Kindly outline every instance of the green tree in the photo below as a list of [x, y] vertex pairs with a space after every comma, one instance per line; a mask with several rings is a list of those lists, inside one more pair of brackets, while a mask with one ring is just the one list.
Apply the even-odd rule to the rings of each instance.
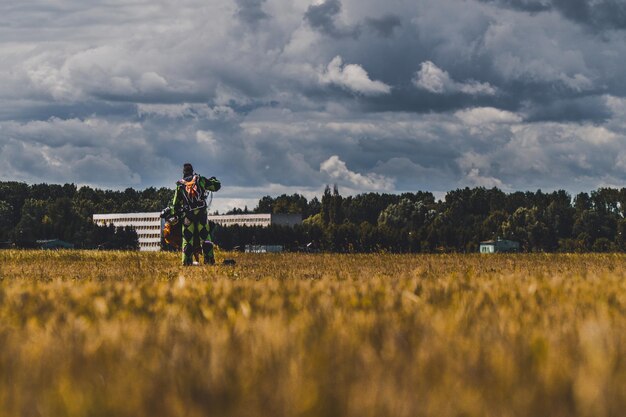
[[334, 224], [341, 224], [344, 219], [342, 204], [343, 199], [339, 192], [337, 184], [334, 184], [333, 191], [330, 208], [329, 217], [330, 222]]
[[13, 240], [20, 242], [31, 242], [40, 239], [47, 238], [51, 222], [47, 215], [47, 205], [46, 201], [33, 199], [27, 199], [22, 207], [22, 211], [20, 220], [13, 230]]
[[385, 225], [392, 228], [401, 229], [405, 228], [412, 230], [416, 230], [424, 226], [429, 214], [429, 208], [423, 201], [412, 201], [407, 198], [404, 198], [396, 204], [391, 204], [380, 213], [378, 220], [378, 225]]
[[522, 207], [517, 209], [502, 225], [502, 229], [504, 236], [508, 239], [519, 241], [523, 249], [527, 251], [541, 250], [545, 250], [546, 242], [548, 237], [549, 231], [538, 215], [539, 211], [537, 207], [527, 208]]
[[488, 215], [485, 219], [482, 224], [481, 239], [495, 239], [499, 237], [503, 236], [502, 225], [506, 221], [508, 217], [505, 211], [499, 210], [495, 210]]
[[13, 226], [11, 222], [12, 218], [13, 208], [7, 201], [0, 200], [0, 239], [4, 240], [7, 238], [12, 227]]
[[331, 214], [332, 196], [329, 185], [326, 185], [322, 198], [321, 203], [321, 208], [322, 220], [324, 224], [330, 224]]

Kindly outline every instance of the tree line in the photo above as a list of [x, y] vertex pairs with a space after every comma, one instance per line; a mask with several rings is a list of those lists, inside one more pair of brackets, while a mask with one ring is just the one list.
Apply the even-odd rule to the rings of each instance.
[[481, 241], [500, 238], [518, 241], [524, 252], [591, 252], [626, 251], [626, 189], [601, 188], [590, 193], [580, 192], [573, 197], [564, 190], [549, 192], [518, 192], [506, 193], [496, 188], [466, 188], [450, 191], [439, 201], [429, 192], [394, 194], [367, 193], [354, 196], [341, 196], [336, 186], [332, 190], [328, 186], [319, 202], [316, 197], [310, 201], [298, 194], [262, 198], [253, 212], [278, 213], [304, 213], [303, 225], [292, 228], [276, 226], [268, 228], [242, 227], [236, 226], [218, 230], [222, 246], [231, 248], [249, 243], [264, 244], [281, 244], [292, 250], [303, 249], [342, 252], [477, 252]]
[[11, 242], [19, 246], [31, 246], [36, 240], [51, 239], [59, 239], [72, 243], [79, 248], [134, 249], [138, 247], [137, 234], [132, 228], [118, 228], [111, 226], [98, 226], [92, 222], [93, 213], [107, 213], [159, 211], [171, 200], [174, 191], [164, 188], [159, 189], [149, 188], [139, 192], [130, 188], [123, 191], [100, 190], [85, 186], [79, 188], [73, 184], [58, 185], [54, 184], [40, 184], [30, 185], [19, 182], [0, 182], [0, 241]]
[[[496, 188], [463, 188], [448, 192], [443, 199], [437, 200], [432, 193], [421, 191], [401, 194], [367, 193], [351, 196], [342, 196], [337, 187], [327, 186], [321, 198], [308, 199], [299, 194], [262, 197], [254, 209], [235, 209], [230, 213], [298, 213], [303, 215], [303, 224], [295, 227], [272, 226], [268, 228], [235, 226], [216, 229], [216, 242], [226, 250], [250, 244], [280, 244], [291, 250], [305, 250], [344, 252], [476, 252], [481, 241], [500, 238], [518, 241], [523, 251], [532, 252], [540, 251], [551, 252], [626, 251], [626, 189], [603, 188], [573, 196], [562, 190], [551, 192], [504, 192]], [[31, 242], [40, 239], [60, 238], [82, 248], [137, 248], [137, 236], [133, 230], [96, 226], [92, 220], [93, 213], [156, 212], [162, 210], [171, 200], [174, 190], [166, 188], [128, 189], [121, 191], [95, 189], [87, 186], [44, 184], [30, 185], [18, 182], [0, 182], [0, 241]]]

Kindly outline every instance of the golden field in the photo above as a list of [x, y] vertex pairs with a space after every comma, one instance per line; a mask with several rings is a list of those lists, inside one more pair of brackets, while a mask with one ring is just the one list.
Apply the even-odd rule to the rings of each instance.
[[11, 416], [312, 416], [622, 416], [626, 411], [626, 255], [421, 255], [227, 254], [237, 260], [237, 266], [181, 268], [177, 253], [0, 251], [0, 417]]

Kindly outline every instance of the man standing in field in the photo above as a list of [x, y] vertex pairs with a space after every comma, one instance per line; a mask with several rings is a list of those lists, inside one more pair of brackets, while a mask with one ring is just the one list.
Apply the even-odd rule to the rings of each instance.
[[183, 167], [183, 178], [176, 183], [176, 188], [172, 203], [170, 207], [171, 215], [178, 213], [183, 213], [182, 222], [182, 265], [192, 265], [194, 249], [201, 246], [205, 264], [215, 264], [213, 245], [213, 232], [207, 223], [208, 206], [206, 201], [208, 193], [218, 191], [221, 187], [221, 182], [214, 177], [206, 178], [195, 173], [190, 163], [185, 163]]

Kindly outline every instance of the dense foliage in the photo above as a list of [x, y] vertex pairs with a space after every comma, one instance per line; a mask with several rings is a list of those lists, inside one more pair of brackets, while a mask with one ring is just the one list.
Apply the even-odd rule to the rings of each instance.
[[98, 227], [91, 221], [94, 213], [134, 212], [143, 211], [160, 211], [172, 197], [172, 191], [164, 188], [160, 189], [150, 188], [143, 191], [136, 191], [130, 188], [123, 191], [100, 190], [84, 186], [79, 188], [73, 184], [58, 185], [50, 184], [29, 185], [17, 182], [0, 182], [0, 241], [12, 241], [17, 244], [26, 246], [39, 239], [61, 239], [83, 248], [137, 248], [137, 235], [131, 228]]
[[540, 191], [506, 193], [496, 188], [465, 188], [448, 192], [443, 200], [439, 201], [429, 192], [394, 194], [371, 193], [342, 197], [336, 186], [332, 191], [328, 186], [320, 202], [316, 199], [310, 202], [298, 194], [274, 198], [264, 197], [254, 211], [280, 213], [305, 213], [304, 225], [294, 228], [275, 227], [265, 228], [234, 227], [219, 230], [220, 243], [228, 249], [248, 243], [269, 244], [282, 244], [293, 250], [306, 248], [323, 251], [354, 252], [389, 251], [394, 252], [476, 252], [481, 241], [500, 238], [518, 241], [523, 251], [605, 252], [626, 250], [626, 188], [619, 189], [603, 188], [587, 193], [579, 193], [573, 198], [563, 190], [546, 193]]
[[[579, 193], [573, 198], [563, 190], [546, 193], [540, 191], [506, 193], [496, 188], [466, 188], [449, 191], [441, 202], [428, 192], [393, 194], [366, 193], [354, 196], [342, 196], [336, 187], [327, 187], [320, 201], [317, 197], [310, 200], [299, 194], [263, 197], [253, 209], [236, 209], [230, 213], [302, 213], [304, 221], [302, 225], [294, 228], [276, 226], [268, 228], [234, 226], [217, 230], [217, 243], [228, 249], [249, 244], [281, 244], [292, 250], [312, 250], [346, 252], [369, 252], [380, 251], [403, 252], [476, 252], [481, 241], [499, 237], [519, 241], [523, 251], [626, 251], [626, 189], [601, 188], [590, 193]], [[115, 191], [78, 187], [72, 184], [58, 185], [0, 182], [0, 240], [31, 241], [38, 239], [58, 238], [74, 243], [79, 247], [133, 247], [132, 232], [116, 236], [116, 230], [102, 231], [91, 222], [93, 213], [134, 212], [158, 212], [169, 204], [173, 191], [168, 188]]]

